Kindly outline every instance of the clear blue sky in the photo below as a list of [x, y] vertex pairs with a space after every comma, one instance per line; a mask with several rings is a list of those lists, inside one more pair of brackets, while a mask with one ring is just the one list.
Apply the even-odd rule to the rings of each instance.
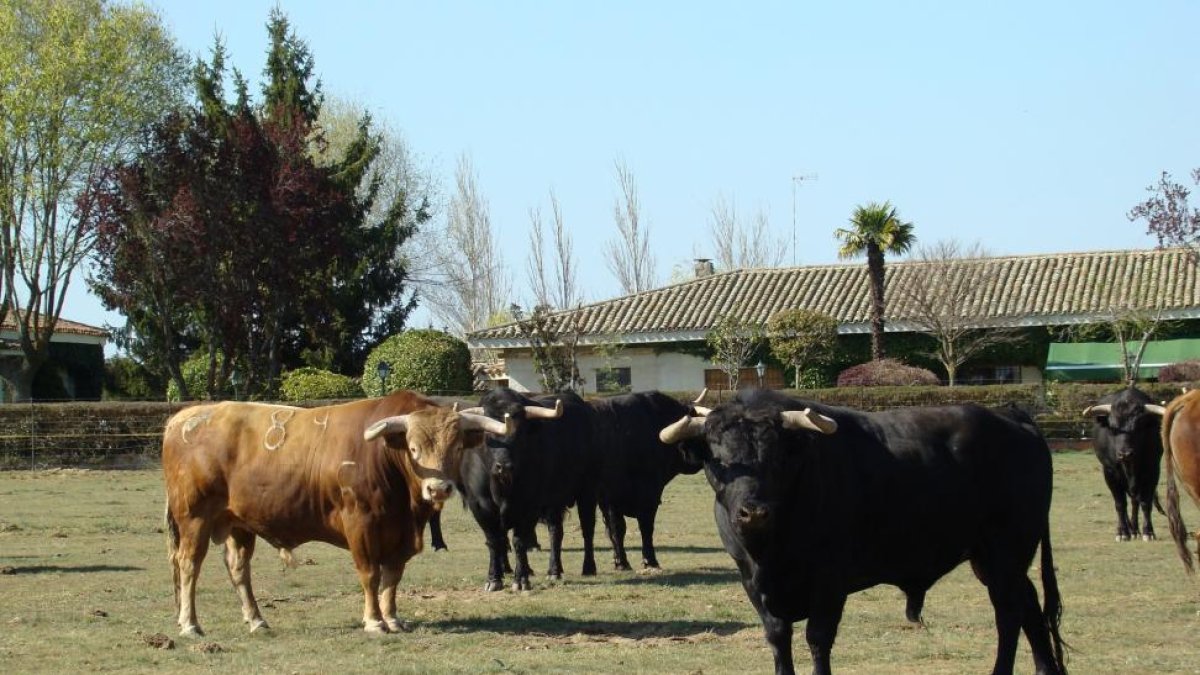
[[[777, 234], [792, 237], [792, 175], [818, 173], [795, 194], [799, 264], [836, 262], [835, 228], [842, 227], [856, 204], [890, 199], [924, 243], [952, 237], [1003, 254], [1153, 247], [1155, 241], [1125, 216], [1163, 169], [1184, 180], [1200, 163], [1198, 2], [1004, 2], [371, 2], [280, 2], [298, 34], [309, 43], [326, 92], [360, 102], [401, 130], [420, 161], [433, 171], [448, 196], [458, 155], [469, 153], [522, 299], [530, 207], [548, 208], [548, 189], [555, 189], [574, 239], [588, 301], [620, 293], [600, 254], [615, 231], [612, 210], [618, 192], [613, 160], [622, 159], [636, 179], [661, 278], [697, 253], [710, 254], [708, 227], [710, 208], [719, 193], [733, 198], [746, 218], [761, 206]], [[206, 55], [216, 32], [224, 36], [234, 65], [258, 85], [267, 45], [265, 26], [273, 0], [163, 0], [157, 3], [184, 50]], [[116, 322], [79, 285], [64, 316], [90, 323]]]

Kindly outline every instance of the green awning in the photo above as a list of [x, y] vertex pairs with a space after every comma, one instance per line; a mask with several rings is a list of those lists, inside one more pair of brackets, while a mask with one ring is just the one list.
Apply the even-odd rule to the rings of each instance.
[[[1087, 343], [1050, 343], [1045, 370], [1046, 379], [1058, 381], [1121, 381], [1123, 374], [1121, 348], [1119, 344], [1091, 342]], [[1182, 361], [1200, 359], [1200, 339], [1177, 339], [1148, 342], [1138, 372], [1138, 379], [1156, 378], [1160, 369], [1164, 366]], [[1129, 348], [1136, 351], [1137, 343], [1132, 343]]]

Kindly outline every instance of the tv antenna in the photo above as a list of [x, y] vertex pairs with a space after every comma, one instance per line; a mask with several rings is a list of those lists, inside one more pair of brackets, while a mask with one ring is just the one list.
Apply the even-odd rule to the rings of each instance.
[[792, 242], [793, 254], [792, 265], [797, 266], [797, 239], [796, 216], [796, 200], [797, 186], [807, 181], [809, 182], [818, 180], [818, 173], [809, 173], [807, 174], [793, 175], [791, 179], [792, 197]]

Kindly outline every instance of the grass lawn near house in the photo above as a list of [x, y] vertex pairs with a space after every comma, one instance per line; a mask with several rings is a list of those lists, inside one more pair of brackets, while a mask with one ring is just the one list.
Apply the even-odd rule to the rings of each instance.
[[[545, 580], [546, 553], [530, 553], [537, 574], [531, 593], [482, 593], [487, 560], [483, 537], [457, 499], [443, 513], [449, 552], [424, 552], [411, 562], [401, 585], [400, 610], [414, 630], [400, 635], [368, 636], [360, 630], [361, 596], [348, 552], [318, 543], [297, 548], [298, 569], [284, 569], [272, 548], [260, 541], [254, 567], [255, 586], [271, 631], [251, 636], [245, 629], [217, 547], [210, 548], [198, 589], [199, 618], [208, 635], [199, 641], [177, 638], [163, 524], [163, 487], [158, 471], [64, 471], [0, 472], [0, 663], [7, 672], [125, 671], [161, 673], [213, 669], [236, 672], [456, 672], [689, 673], [770, 672], [773, 663], [758, 620], [717, 537], [711, 511], [712, 494], [702, 475], [680, 477], [667, 488], [656, 534], [663, 573], [654, 575], [612, 571], [607, 541], [598, 550], [599, 576], [582, 579], [577, 517], [568, 519], [563, 582]], [[1073, 648], [1068, 665], [1074, 673], [1200, 673], [1200, 580], [1187, 577], [1170, 541], [1115, 543], [1113, 509], [1096, 461], [1089, 451], [1056, 454], [1052, 537], [1064, 604], [1063, 635]], [[832, 658], [837, 673], [988, 673], [995, 643], [992, 611], [984, 589], [963, 565], [930, 590], [923, 629], [904, 621], [902, 593], [883, 586], [850, 596]], [[809, 669], [800, 623], [795, 651], [798, 671]], [[158, 632], [175, 639], [175, 649], [157, 649], [146, 640]], [[1187, 503], [1183, 515], [1190, 528], [1200, 527], [1200, 510]], [[1022, 641], [1016, 670], [1031, 672], [1028, 650]], [[1169, 536], [1164, 517], [1154, 514], [1160, 537]], [[630, 519], [627, 545], [639, 541], [636, 524]], [[641, 560], [635, 545], [630, 560]]]

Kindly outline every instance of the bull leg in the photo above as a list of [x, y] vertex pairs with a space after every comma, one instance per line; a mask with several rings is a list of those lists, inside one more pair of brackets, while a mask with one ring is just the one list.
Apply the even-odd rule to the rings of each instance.
[[657, 559], [653, 539], [657, 509], [657, 505], [640, 514], [637, 518], [642, 539], [643, 568], [656, 570], [661, 569]]
[[243, 621], [248, 624], [251, 632], [269, 628], [261, 613], [252, 588], [251, 577], [251, 559], [255, 551], [256, 538], [254, 534], [239, 528], [233, 528], [226, 540], [224, 560], [228, 574], [241, 603]]
[[563, 568], [561, 555], [564, 530], [563, 525], [563, 515], [561, 512], [545, 520], [550, 538], [550, 557], [547, 575], [548, 579], [561, 580], [563, 575]]
[[1024, 601], [1015, 585], [1005, 580], [993, 579], [988, 586], [988, 594], [993, 605], [997, 634], [997, 650], [992, 675], [1012, 675], [1019, 636], [1024, 620]]
[[[773, 654], [776, 675], [795, 675], [792, 651], [793, 623], [775, 616], [765, 609], [761, 602], [761, 596], [751, 585], [747, 579], [749, 575], [746, 569], [742, 569], [742, 585], [755, 609], [759, 615], [764, 627], [765, 638]], [[738, 564], [741, 569], [743, 565], [739, 560]]]
[[613, 569], [627, 571], [632, 569], [624, 546], [624, 540], [626, 533], [626, 524], [623, 516], [614, 509], [601, 507], [601, 513], [607, 534], [613, 547]]
[[1113, 471], [1105, 469], [1103, 475], [1112, 495], [1117, 516], [1116, 541], [1128, 541], [1131, 535], [1129, 518], [1127, 514], [1127, 487], [1124, 480]]
[[1022, 627], [1034, 658], [1036, 675], [1061, 675], [1059, 671], [1051, 644], [1045, 616], [1039, 603], [1036, 590], [1032, 582], [1026, 576], [1020, 586], [1019, 592], [1020, 600], [1024, 603]]
[[444, 540], [441, 525], [441, 509], [437, 508], [432, 514], [428, 522], [428, 526], [430, 531], [431, 545], [434, 551], [449, 550]]
[[342, 510], [342, 521], [347, 541], [359, 579], [363, 594], [363, 622], [364, 630], [369, 633], [387, 633], [388, 628], [380, 608], [380, 599], [381, 583], [383, 574], [375, 553], [369, 543], [375, 539], [371, 522], [363, 514], [355, 504]]
[[173, 563], [177, 578], [178, 617], [177, 622], [180, 628], [180, 635], [186, 637], [197, 637], [205, 635], [198, 623], [195, 606], [196, 582], [209, 545], [209, 530], [200, 519], [189, 520], [185, 518], [179, 524], [179, 544], [174, 552]]
[[512, 587], [514, 591], [531, 590], [530, 575], [530, 568], [528, 559], [527, 540], [528, 532], [532, 530], [535, 525], [531, 524], [527, 526], [513, 528], [513, 545], [515, 562], [513, 575], [514, 579]]
[[[1152, 541], [1157, 539], [1156, 534], [1151, 521], [1153, 498], [1153, 494], [1150, 497], [1140, 500], [1140, 504], [1135, 504], [1135, 515], [1137, 506], [1141, 507], [1144, 523], [1140, 533], [1144, 541]], [[1136, 526], [1136, 514], [1135, 516], [1135, 528]]]
[[806, 625], [806, 641], [810, 651], [814, 675], [831, 675], [830, 656], [844, 608], [846, 598], [845, 594], [827, 594], [821, 593], [814, 600], [814, 607]]
[[596, 496], [592, 494], [579, 495], [577, 502], [577, 509], [583, 541], [583, 547], [584, 557], [581, 574], [585, 576], [595, 576], [597, 571], [594, 553], [594, 538], [596, 518]]
[[502, 590], [504, 583], [504, 576], [508, 565], [507, 555], [508, 539], [506, 534], [498, 524], [484, 527], [487, 547], [489, 554], [489, 568], [487, 580], [484, 589], [487, 593]]
[[922, 617], [923, 607], [926, 597], [926, 589], [920, 588], [907, 588], [902, 589], [906, 596], [906, 609], [905, 607], [906, 618], [909, 622], [925, 626]]
[[397, 589], [402, 577], [405, 567], [404, 563], [397, 565], [384, 565], [381, 569], [381, 582], [379, 600], [380, 609], [385, 623], [389, 632], [402, 632], [408, 629], [398, 615], [396, 599]]

